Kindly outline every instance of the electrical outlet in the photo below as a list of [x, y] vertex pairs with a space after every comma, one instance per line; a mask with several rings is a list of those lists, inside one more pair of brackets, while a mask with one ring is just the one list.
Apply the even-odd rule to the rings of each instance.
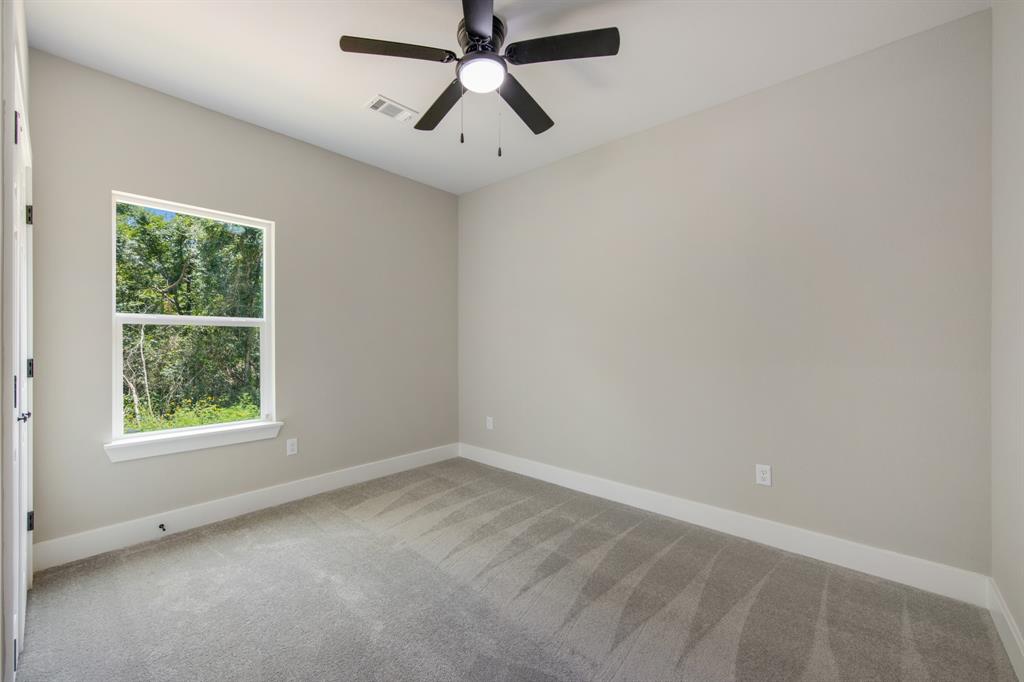
[[297, 438], [291, 438], [286, 440], [286, 456], [293, 456], [298, 454], [298, 445]]
[[772, 486], [772, 479], [771, 466], [763, 464], [755, 464], [755, 483], [759, 485], [768, 486]]
[[494, 428], [494, 422], [493, 417], [489, 416], [487, 416], [485, 421], [487, 430], [493, 430]]

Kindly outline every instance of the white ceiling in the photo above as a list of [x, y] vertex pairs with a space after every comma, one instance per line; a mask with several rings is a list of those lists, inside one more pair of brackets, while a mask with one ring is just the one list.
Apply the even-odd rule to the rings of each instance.
[[[30, 45], [45, 51], [457, 194], [466, 192], [671, 119], [709, 107], [989, 7], [991, 0], [773, 0], [683, 1], [661, 0], [496, 0], [496, 13], [508, 23], [508, 42], [545, 35], [618, 25], [623, 42], [618, 57], [511, 67], [517, 77], [556, 121], [555, 128], [534, 137], [496, 95], [469, 95], [465, 102], [465, 144], [460, 146], [458, 106], [434, 132], [422, 132], [369, 111], [364, 104], [378, 92], [423, 112], [454, 76], [454, 66], [419, 61], [341, 53], [337, 41], [342, 33], [447, 48], [460, 53], [454, 32], [462, 11], [459, 0], [262, 1], [256, 0], [30, 0], [26, 3]], [[498, 110], [502, 110], [503, 158], [496, 157]]]

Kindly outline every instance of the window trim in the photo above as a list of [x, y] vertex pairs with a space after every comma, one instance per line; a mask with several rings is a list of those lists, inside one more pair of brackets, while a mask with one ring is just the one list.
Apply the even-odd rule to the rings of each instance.
[[104, 445], [108, 458], [113, 462], [117, 462], [196, 450], [273, 438], [277, 436], [284, 422], [276, 421], [250, 420], [197, 427], [170, 429], [129, 435], [112, 441]]
[[[255, 218], [113, 190], [111, 194], [111, 267], [112, 376], [111, 439], [104, 446], [109, 458], [115, 462], [276, 437], [283, 423], [277, 421], [275, 400], [274, 309], [274, 221]], [[154, 209], [189, 215], [263, 230], [263, 317], [252, 318], [125, 313], [118, 313], [116, 300], [117, 246], [117, 203], [128, 203]], [[260, 419], [129, 434], [124, 434], [123, 393], [123, 365], [122, 330], [123, 324], [147, 324], [252, 327], [260, 329]]]

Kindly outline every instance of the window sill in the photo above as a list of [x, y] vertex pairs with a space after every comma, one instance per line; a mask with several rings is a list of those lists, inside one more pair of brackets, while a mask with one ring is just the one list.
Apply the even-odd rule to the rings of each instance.
[[276, 438], [284, 423], [279, 421], [255, 421], [166, 431], [148, 434], [130, 435], [103, 445], [111, 462], [118, 462], [260, 440]]

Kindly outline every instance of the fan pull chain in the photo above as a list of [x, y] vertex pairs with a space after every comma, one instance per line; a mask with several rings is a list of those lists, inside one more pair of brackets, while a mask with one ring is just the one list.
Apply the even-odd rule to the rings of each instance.
[[464, 135], [464, 104], [465, 94], [464, 91], [460, 99], [460, 143], [464, 144], [465, 140]]
[[497, 153], [498, 157], [502, 157], [501, 134], [501, 103], [499, 98], [498, 107], [498, 149]]

